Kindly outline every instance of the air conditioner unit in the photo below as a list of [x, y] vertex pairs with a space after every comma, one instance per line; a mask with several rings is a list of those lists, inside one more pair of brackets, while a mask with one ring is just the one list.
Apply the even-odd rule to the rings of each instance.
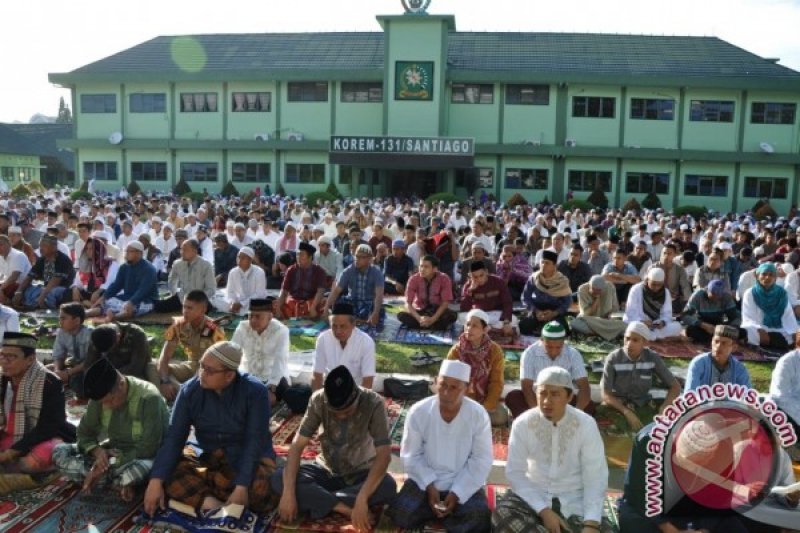
[[288, 134], [287, 139], [290, 141], [303, 141], [305, 136], [301, 133], [296, 132], [292, 132]]
[[536, 147], [541, 146], [541, 141], [538, 139], [527, 139], [522, 143], [525, 144], [523, 145]]
[[116, 132], [112, 132], [109, 136], [108, 140], [110, 144], [116, 145], [120, 144], [123, 140], [123, 135], [121, 132], [117, 131]]
[[759, 146], [762, 151], [769, 154], [774, 153], [775, 149], [774, 148], [770, 143], [766, 142], [761, 142]]
[[565, 144], [566, 147], [573, 147], [577, 146], [577, 141], [574, 139], [566, 139]]
[[253, 137], [258, 141], [268, 141], [272, 138], [271, 137], [270, 133], [258, 133]]

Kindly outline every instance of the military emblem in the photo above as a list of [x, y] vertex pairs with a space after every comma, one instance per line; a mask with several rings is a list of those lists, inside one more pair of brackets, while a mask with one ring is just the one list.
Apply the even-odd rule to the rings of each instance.
[[423, 14], [427, 12], [427, 8], [429, 7], [431, 0], [402, 0], [402, 3], [407, 13], [416, 14]]
[[397, 61], [396, 66], [395, 95], [396, 100], [431, 100], [433, 95], [433, 62], [407, 62]]

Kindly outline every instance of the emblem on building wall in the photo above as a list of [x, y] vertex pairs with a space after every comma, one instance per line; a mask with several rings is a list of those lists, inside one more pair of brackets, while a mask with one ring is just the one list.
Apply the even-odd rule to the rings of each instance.
[[396, 61], [395, 84], [395, 100], [431, 100], [433, 96], [434, 72], [434, 63], [429, 61], [423, 62]]
[[429, 6], [432, 0], [402, 0], [402, 3], [407, 13], [416, 14], [422, 14], [426, 13]]

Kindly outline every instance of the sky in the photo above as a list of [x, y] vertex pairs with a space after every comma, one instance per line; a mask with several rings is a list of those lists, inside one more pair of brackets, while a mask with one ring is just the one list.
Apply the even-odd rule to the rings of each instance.
[[[27, 122], [34, 113], [56, 116], [60, 95], [70, 104], [69, 91], [48, 83], [48, 73], [70, 71], [158, 36], [210, 33], [308, 32], [327, 31], [381, 31], [375, 16], [381, 14], [399, 14], [404, 11], [400, 0], [275, 0], [223, 2], [204, 2], [200, 0], [140, 0], [126, 4], [104, 0], [76, 0], [67, 3], [54, 0], [0, 0], [0, 20], [4, 21], [0, 39], [0, 122]], [[796, 37], [800, 22], [800, 0], [554, 0], [432, 0], [429, 13], [456, 15], [456, 29], [466, 31], [549, 31], [634, 34], [715, 36], [761, 56], [779, 58], [782, 65], [800, 71], [800, 40]]]

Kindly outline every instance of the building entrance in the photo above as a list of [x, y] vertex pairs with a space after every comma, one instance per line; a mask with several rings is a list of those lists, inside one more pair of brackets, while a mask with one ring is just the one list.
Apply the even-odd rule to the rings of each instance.
[[444, 171], [410, 170], [388, 170], [387, 173], [386, 191], [388, 196], [406, 197], [414, 195], [421, 198], [425, 198], [432, 194], [441, 191], [441, 187], [444, 182]]

